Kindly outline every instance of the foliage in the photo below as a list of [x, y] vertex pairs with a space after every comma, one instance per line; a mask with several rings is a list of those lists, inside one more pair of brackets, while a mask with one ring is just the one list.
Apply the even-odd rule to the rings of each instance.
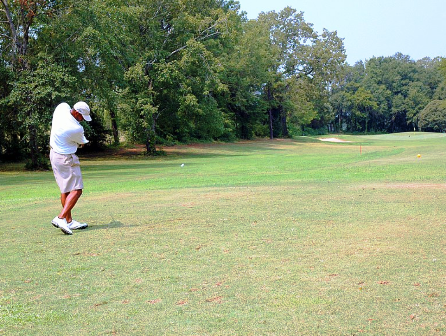
[[336, 112], [335, 123], [339, 131], [343, 125], [351, 131], [374, 132], [390, 132], [414, 130], [418, 129], [418, 120], [420, 112], [435, 96], [442, 97], [441, 89], [442, 79], [438, 68], [442, 60], [425, 58], [415, 62], [408, 56], [398, 53], [390, 57], [374, 57], [364, 63], [359, 63], [347, 68], [343, 80], [340, 85], [334, 88], [334, 93], [331, 99], [331, 103]]
[[225, 119], [214, 97], [227, 88], [219, 79], [219, 73], [223, 70], [219, 56], [230, 39], [234, 22], [238, 20], [236, 13], [225, 3], [217, 1], [200, 1], [192, 2], [168, 1], [153, 5], [137, 13], [136, 19], [139, 24], [133, 33], [135, 45], [140, 47], [140, 56], [135, 64], [128, 69], [125, 75], [127, 86], [122, 95], [124, 102], [120, 106], [122, 118], [132, 133], [131, 137], [135, 140], [143, 140], [146, 144], [148, 152], [153, 152], [155, 148], [155, 140], [160, 132], [164, 138], [183, 141], [194, 139], [215, 139], [225, 133]]
[[446, 100], [434, 100], [429, 103], [421, 112], [419, 116], [418, 126], [424, 131], [445, 132], [446, 130]]
[[[290, 7], [287, 7], [278, 13], [272, 12], [259, 15], [258, 21], [266, 25], [267, 30], [271, 37], [271, 45], [276, 48], [275, 63], [268, 70], [270, 74], [268, 79], [263, 88], [263, 97], [269, 113], [270, 137], [279, 136], [285, 137], [289, 135], [288, 124], [290, 120], [297, 125], [307, 125], [311, 121], [323, 120], [326, 118], [327, 88], [337, 81], [344, 64], [346, 57], [342, 40], [338, 37], [336, 32], [330, 32], [326, 30], [320, 35], [312, 29], [312, 24], [305, 22], [303, 14]], [[297, 87], [305, 88], [301, 91], [296, 91]]]
[[110, 143], [110, 138], [112, 131], [104, 126], [105, 122], [104, 123], [103, 116], [99, 113], [95, 112], [95, 107], [96, 106], [92, 105], [90, 114], [93, 120], [89, 122], [83, 121], [81, 123], [84, 129], [85, 136], [89, 141], [89, 143], [83, 147], [83, 151], [99, 151], [106, 148], [106, 145]]
[[29, 143], [29, 148], [30, 162], [27, 166], [32, 169], [46, 168], [46, 166], [41, 167], [41, 155], [48, 146], [49, 140], [49, 128], [52, 116], [52, 112], [51, 107], [56, 105], [68, 96], [70, 84], [73, 80], [62, 67], [52, 63], [51, 58], [46, 55], [38, 55], [42, 58], [34, 70], [23, 70], [16, 75], [10, 94], [0, 102], [5, 105], [6, 109], [14, 111], [13, 120], [17, 122], [16, 137], [22, 141]]
[[257, 136], [267, 136], [268, 130], [262, 125], [265, 121], [265, 117], [267, 105], [262, 98], [262, 92], [266, 82], [270, 81], [271, 74], [270, 69], [276, 67], [278, 48], [271, 43], [269, 29], [265, 22], [257, 20], [244, 21], [241, 26], [242, 32], [233, 37], [234, 41], [234, 50], [228, 50], [224, 58], [225, 70], [222, 74], [222, 80], [228, 89], [216, 97], [225, 114], [226, 123], [233, 131], [237, 138], [246, 139], [251, 139]]
[[256, 20], [247, 20], [238, 3], [232, 0], [156, 0], [150, 1], [128, 0], [26, 0], [14, 1], [2, 0], [0, 6], [0, 160], [30, 157], [34, 167], [39, 168], [39, 157], [46, 155], [50, 115], [58, 102], [84, 100], [94, 108], [95, 121], [85, 127], [95, 146], [101, 147], [105, 143], [119, 144], [121, 140], [144, 143], [148, 154], [155, 154], [159, 144], [201, 141], [288, 137], [310, 127], [316, 131], [391, 132], [417, 129], [420, 111], [433, 99], [446, 99], [445, 61], [439, 58], [414, 61], [408, 56], [398, 53], [391, 57], [375, 57], [350, 67], [347, 63], [343, 40], [335, 31], [315, 31], [312, 24], [304, 19], [304, 13], [290, 7], [260, 14]]
[[0, 139], [0, 162], [5, 159], [8, 160], [16, 159], [20, 160], [23, 158], [21, 154], [22, 152], [19, 142], [18, 133], [18, 127], [14, 111], [6, 105], [4, 99], [9, 96], [11, 89], [11, 85], [13, 73], [5, 66], [4, 62], [0, 62]]

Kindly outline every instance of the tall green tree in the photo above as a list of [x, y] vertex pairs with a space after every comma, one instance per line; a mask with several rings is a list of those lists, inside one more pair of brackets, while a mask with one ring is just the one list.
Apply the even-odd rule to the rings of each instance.
[[229, 87], [220, 98], [219, 104], [224, 109], [227, 119], [232, 127], [237, 138], [249, 139], [256, 136], [268, 136], [268, 128], [265, 123], [267, 107], [261, 96], [265, 83], [275, 82], [273, 78], [279, 75], [270, 70], [278, 68], [277, 63], [279, 48], [271, 42], [269, 26], [258, 20], [244, 20], [239, 31], [234, 34], [236, 38], [234, 47], [226, 50], [227, 56], [223, 57], [225, 69], [222, 75], [222, 81]]
[[47, 133], [52, 117], [52, 111], [48, 106], [52, 106], [70, 93], [70, 86], [74, 79], [60, 66], [48, 62], [51, 58], [45, 57], [31, 70], [23, 70], [14, 84], [10, 94], [3, 102], [14, 111], [20, 124], [19, 131], [23, 135], [23, 139], [29, 144], [30, 160], [27, 166], [31, 169], [49, 168], [43, 158], [42, 152], [47, 151], [49, 138]]
[[[316, 112], [322, 117], [328, 100], [327, 90], [329, 90], [332, 83], [338, 79], [346, 58], [345, 52], [342, 40], [338, 37], [336, 32], [330, 32], [326, 30], [320, 35], [312, 28], [312, 24], [308, 23], [304, 20], [303, 12], [298, 12], [289, 6], [278, 13], [273, 11], [259, 16], [258, 20], [268, 25], [272, 44], [278, 47], [279, 51], [275, 68], [270, 69], [274, 74], [281, 75], [276, 77], [276, 81], [266, 83], [264, 90], [264, 96], [268, 105], [270, 130], [270, 137], [274, 137], [274, 120], [277, 124], [277, 135], [288, 136], [288, 119], [297, 113], [302, 112], [302, 109], [296, 109], [297, 105], [289, 100], [298, 93], [290, 89], [304, 86], [313, 88], [312, 100], [305, 105], [310, 115]], [[308, 109], [309, 105], [315, 107], [316, 111]], [[305, 90], [301, 96], [300, 101], [306, 96]], [[298, 84], [290, 84], [294, 82], [301, 82]]]
[[433, 68], [436, 73], [436, 74], [440, 76], [440, 81], [439, 79], [440, 84], [436, 86], [434, 86], [434, 90], [433, 99], [436, 100], [446, 100], [446, 58], [437, 58], [437, 66]]
[[0, 59], [0, 162], [4, 159], [21, 159], [22, 155], [20, 145], [18, 126], [16, 122], [17, 118], [13, 110], [8, 107], [4, 102], [6, 97], [8, 97], [11, 91], [11, 86], [13, 74], [11, 70], [6, 66], [4, 61]]
[[421, 130], [425, 131], [442, 132], [446, 131], [446, 100], [433, 100], [422, 110], [419, 116], [418, 125]]
[[355, 93], [350, 96], [352, 108], [353, 115], [355, 120], [363, 125], [361, 128], [367, 133], [369, 130], [370, 125], [370, 121], [373, 120], [374, 112], [376, 112], [378, 106], [372, 94], [364, 88], [360, 87]]
[[40, 41], [46, 45], [46, 50], [54, 55], [55, 61], [68, 70], [75, 79], [76, 89], [71, 100], [82, 99], [92, 102], [97, 114], [100, 109], [104, 117], [108, 118], [112, 130], [113, 140], [115, 144], [119, 143], [119, 122], [117, 113], [120, 93], [125, 88], [124, 74], [133, 63], [139, 52], [132, 44], [135, 8], [128, 5], [128, 1], [120, 0], [109, 0], [105, 1], [93, 0], [78, 0], [58, 13], [57, 19], [40, 33]]
[[[439, 89], [441, 81], [439, 66], [440, 60], [427, 58], [417, 61], [411, 60], [409, 56], [398, 53], [391, 57], [374, 57], [362, 64], [357, 64], [349, 69], [348, 74], [344, 79], [344, 83], [336, 91], [346, 92], [353, 99], [348, 115], [351, 115], [350, 129], [354, 130], [390, 132], [416, 130], [418, 126], [418, 116], [423, 109], [435, 95], [440, 93]], [[369, 101], [377, 104], [371, 108], [367, 119], [355, 109], [357, 98], [363, 96], [364, 91], [372, 95]], [[367, 127], [359, 127], [358, 121], [362, 119], [367, 121]]]
[[[154, 152], [157, 132], [161, 132], [164, 137], [181, 141], [192, 139], [210, 139], [223, 134], [225, 126], [224, 116], [215, 98], [217, 93], [227, 89], [220, 79], [220, 74], [223, 69], [219, 56], [231, 38], [235, 24], [239, 19], [237, 6], [232, 1], [203, 0], [189, 1], [170, 0], [168, 1], [154, 1], [148, 4], [134, 17], [138, 24], [138, 30], [135, 35], [134, 45], [141, 51], [141, 55], [133, 67], [128, 70], [127, 77], [130, 90], [123, 92], [127, 102], [121, 110], [128, 125], [134, 125], [133, 129], [141, 131], [134, 135], [145, 139], [148, 153]], [[133, 113], [127, 112], [134, 107], [138, 110]]]
[[17, 126], [11, 129], [10, 137], [26, 144], [31, 160], [29, 167], [35, 170], [46, 166], [42, 159], [40, 137], [46, 130], [46, 124], [48, 113], [47, 108], [66, 86], [67, 78], [63, 69], [41, 61], [45, 58], [48, 62], [47, 56], [43, 50], [39, 48], [38, 38], [41, 31], [60, 6], [59, 1], [43, 0], [25, 0], [15, 1], [1, 0], [2, 8], [0, 12], [0, 49], [3, 65], [9, 68], [10, 91], [8, 96], [3, 97], [0, 102], [3, 111], [11, 111], [10, 115]]

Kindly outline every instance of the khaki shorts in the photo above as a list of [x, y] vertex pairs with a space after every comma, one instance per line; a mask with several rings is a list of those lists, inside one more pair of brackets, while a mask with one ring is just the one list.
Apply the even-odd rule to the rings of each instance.
[[52, 167], [53, 172], [57, 183], [60, 189], [61, 193], [66, 193], [70, 192], [74, 190], [78, 190], [83, 189], [83, 181], [80, 166], [80, 162], [78, 156], [74, 154], [59, 154], [55, 152], [51, 149], [50, 154], [50, 159]]

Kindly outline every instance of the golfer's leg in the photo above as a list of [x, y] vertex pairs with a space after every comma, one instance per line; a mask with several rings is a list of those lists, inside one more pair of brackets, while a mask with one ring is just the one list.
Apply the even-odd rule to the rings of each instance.
[[[82, 194], [82, 189], [78, 190], [74, 190], [69, 193], [64, 199], [63, 209], [59, 215], [59, 218], [64, 218], [68, 221], [66, 222], [72, 222], [71, 211], [76, 204], [78, 200]], [[63, 196], [61, 196], [62, 200]]]
[[68, 192], [66, 193], [62, 193], [60, 198], [62, 206], [63, 208], [65, 205], [66, 199], [70, 193]]
[[[61, 200], [62, 208], [66, 207], [65, 206], [66, 200], [70, 193], [71, 192], [69, 192], [61, 194]], [[66, 218], [68, 223], [68, 219], [70, 219], [70, 222], [72, 218], [71, 213], [71, 212], [70, 210], [68, 214], [67, 212], [67, 216]]]

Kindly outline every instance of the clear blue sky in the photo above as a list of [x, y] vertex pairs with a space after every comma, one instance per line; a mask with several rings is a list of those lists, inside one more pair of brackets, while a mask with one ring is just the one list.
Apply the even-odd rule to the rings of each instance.
[[391, 56], [398, 52], [408, 55], [415, 61], [427, 56], [433, 58], [437, 56], [446, 57], [446, 0], [327, 0], [238, 0], [243, 11], [247, 12], [248, 19], [255, 19], [260, 12], [279, 11], [287, 6], [303, 12], [305, 21], [314, 24], [313, 28], [321, 34], [323, 28], [333, 31], [337, 31], [339, 37], [344, 38], [344, 44], [347, 55], [347, 62], [352, 65], [357, 61], [369, 59], [374, 56]]

